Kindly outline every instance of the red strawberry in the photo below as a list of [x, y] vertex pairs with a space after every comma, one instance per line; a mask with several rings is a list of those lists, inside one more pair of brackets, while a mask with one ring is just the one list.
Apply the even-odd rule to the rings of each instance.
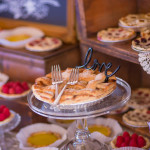
[[139, 136], [137, 142], [138, 140], [138, 145], [140, 148], [145, 146], [146, 144], [146, 143], [145, 139], [141, 136]]
[[0, 113], [0, 121], [6, 120], [5, 119], [5, 115], [2, 113]]
[[3, 109], [7, 107], [5, 105], [1, 105], [0, 108], [0, 113], [2, 113]]
[[15, 91], [16, 94], [19, 94], [24, 92], [24, 89], [22, 87], [18, 86], [16, 86]]
[[116, 147], [121, 147], [121, 145], [124, 141], [124, 138], [122, 136], [118, 136], [117, 138]]
[[147, 110], [147, 114], [150, 114], [150, 110]]
[[4, 86], [6, 87], [2, 87], [2, 92], [4, 93], [9, 94], [9, 90], [8, 86]]
[[28, 90], [29, 88], [28, 84], [26, 83], [28, 82], [22, 82], [21, 84], [24, 90]]
[[131, 138], [134, 139], [138, 140], [136, 139], [138, 139], [138, 135], [135, 133], [133, 134], [132, 134]]
[[127, 147], [128, 146], [125, 142], [121, 144], [121, 147]]
[[129, 134], [126, 130], [123, 134], [123, 136], [124, 138], [128, 136], [129, 137], [131, 136]]
[[15, 89], [13, 88], [9, 88], [9, 94], [15, 94]]
[[136, 147], [138, 147], [137, 141], [135, 139], [131, 139], [130, 144], [129, 142], [129, 146]]
[[125, 142], [127, 146], [128, 146], [130, 142], [130, 138], [131, 137], [127, 136], [123, 139], [125, 139]]
[[8, 108], [4, 108], [2, 113], [6, 116], [4, 117], [7, 118], [10, 116], [10, 112]]
[[115, 146], [118, 148], [120, 148], [122, 143], [121, 141], [117, 141]]

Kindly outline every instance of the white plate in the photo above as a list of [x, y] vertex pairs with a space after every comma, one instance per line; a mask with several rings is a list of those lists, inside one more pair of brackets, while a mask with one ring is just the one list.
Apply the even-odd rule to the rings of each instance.
[[145, 51], [147, 50], [139, 50], [135, 48], [131, 45], [131, 48], [135, 51], [141, 53], [150, 53], [150, 50]]
[[58, 148], [52, 147], [43, 147], [34, 149], [35, 150], [60, 150]]
[[[36, 28], [30, 27], [19, 27], [14, 29], [8, 30], [2, 30], [0, 33], [0, 44], [6, 47], [15, 48], [22, 48], [26, 45], [25, 44], [37, 38], [44, 36], [44, 33], [40, 30]], [[8, 41], [6, 38], [13, 35], [18, 35], [21, 34], [26, 34], [31, 36], [31, 37], [25, 40], [18, 41], [14, 42]]]
[[[108, 137], [104, 135], [99, 132], [95, 132], [91, 133], [91, 136], [90, 137], [94, 139], [96, 139], [101, 142], [103, 143], [105, 142], [107, 143], [113, 140], [113, 138], [122, 133], [123, 131], [121, 127], [117, 121], [113, 119], [109, 118], [102, 118], [98, 117], [100, 118], [95, 118], [87, 120], [88, 121], [88, 125], [102, 125], [106, 126], [110, 128], [112, 133], [111, 133], [110, 137]], [[75, 122], [71, 124], [67, 131], [68, 139], [71, 140], [74, 136], [76, 127], [75, 129]]]
[[34, 147], [30, 147], [27, 142], [27, 138], [33, 133], [34, 133], [42, 131], [47, 131], [45, 132], [49, 131], [59, 133], [62, 137], [62, 138], [54, 142], [53, 144], [49, 145], [49, 147], [56, 147], [58, 146], [65, 141], [67, 137], [66, 134], [66, 130], [63, 128], [57, 125], [53, 124], [40, 123], [36, 123], [36, 124], [29, 125], [21, 129], [20, 130], [17, 134], [16, 136], [19, 142], [20, 142], [19, 146], [21, 149], [28, 150], [32, 150], [36, 149]]

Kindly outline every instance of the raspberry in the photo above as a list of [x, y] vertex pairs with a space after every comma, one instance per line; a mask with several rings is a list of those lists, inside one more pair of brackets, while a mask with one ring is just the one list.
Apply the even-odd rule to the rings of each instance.
[[129, 146], [136, 147], [138, 147], [137, 141], [135, 139], [131, 139], [130, 144], [129, 142]]
[[6, 87], [2, 87], [2, 92], [4, 93], [9, 94], [9, 90], [8, 86], [4, 86]]
[[8, 108], [4, 108], [2, 113], [6, 116], [4, 117], [7, 118], [10, 116], [10, 112]]
[[121, 144], [121, 147], [127, 147], [128, 146], [125, 142]]
[[19, 94], [24, 92], [23, 88], [19, 86], [16, 86], [15, 91], [16, 94]]
[[2, 113], [0, 113], [0, 121], [6, 120], [5, 119], [5, 115]]
[[127, 136], [123, 139], [125, 139], [125, 142], [127, 146], [128, 146], [130, 142], [130, 138], [131, 137]]
[[15, 89], [13, 88], [9, 88], [9, 94], [15, 94]]
[[146, 144], [146, 143], [145, 139], [141, 136], [139, 136], [137, 140], [138, 141], [138, 145], [140, 148], [145, 146]]
[[132, 134], [131, 138], [134, 139], [136, 139], [137, 141], [138, 136], [135, 132], [134, 134]]
[[1, 105], [0, 108], [0, 113], [2, 113], [3, 109], [7, 107], [5, 105]]
[[124, 138], [128, 136], [129, 137], [131, 136], [129, 134], [126, 130], [123, 134], [123, 136]]
[[26, 83], [28, 82], [22, 82], [21, 84], [24, 90], [28, 90], [29, 88], [28, 84]]

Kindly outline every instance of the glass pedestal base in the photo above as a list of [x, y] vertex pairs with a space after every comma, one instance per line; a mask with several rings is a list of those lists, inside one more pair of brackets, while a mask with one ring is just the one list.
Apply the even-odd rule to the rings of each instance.
[[69, 142], [64, 146], [63, 147], [61, 150], [110, 150], [108, 146], [102, 143], [101, 143], [98, 141], [94, 139], [89, 139], [84, 142], [79, 143], [74, 140], [73, 140]]

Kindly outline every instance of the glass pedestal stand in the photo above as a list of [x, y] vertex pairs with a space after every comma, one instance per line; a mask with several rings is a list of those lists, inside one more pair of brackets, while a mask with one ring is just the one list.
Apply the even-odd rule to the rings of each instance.
[[6, 145], [5, 140], [5, 133], [10, 131], [17, 127], [18, 124], [20, 123], [21, 119], [20, 115], [11, 110], [11, 114], [12, 112], [14, 114], [14, 118], [9, 122], [2, 125], [0, 125], [0, 146], [2, 150], [9, 150], [7, 149], [11, 148], [11, 143], [7, 143]]
[[76, 123], [76, 129], [75, 138], [68, 143], [60, 149], [67, 150], [105, 150], [109, 149], [108, 146], [94, 139], [90, 139], [90, 133], [89, 133], [86, 119], [92, 117], [100, 116], [109, 113], [109, 112], [119, 108], [126, 104], [126, 103], [129, 99], [131, 95], [131, 89], [129, 85], [123, 80], [119, 78], [117, 78], [117, 86], [115, 90], [109, 95], [108, 96], [101, 99], [86, 103], [82, 104], [72, 105], [59, 105], [58, 104], [57, 109], [52, 107], [50, 104], [46, 103], [35, 98], [35, 97], [32, 92], [32, 91], [28, 94], [28, 98], [29, 107], [36, 113], [43, 116], [50, 118], [58, 119], [71, 120], [77, 120]]

